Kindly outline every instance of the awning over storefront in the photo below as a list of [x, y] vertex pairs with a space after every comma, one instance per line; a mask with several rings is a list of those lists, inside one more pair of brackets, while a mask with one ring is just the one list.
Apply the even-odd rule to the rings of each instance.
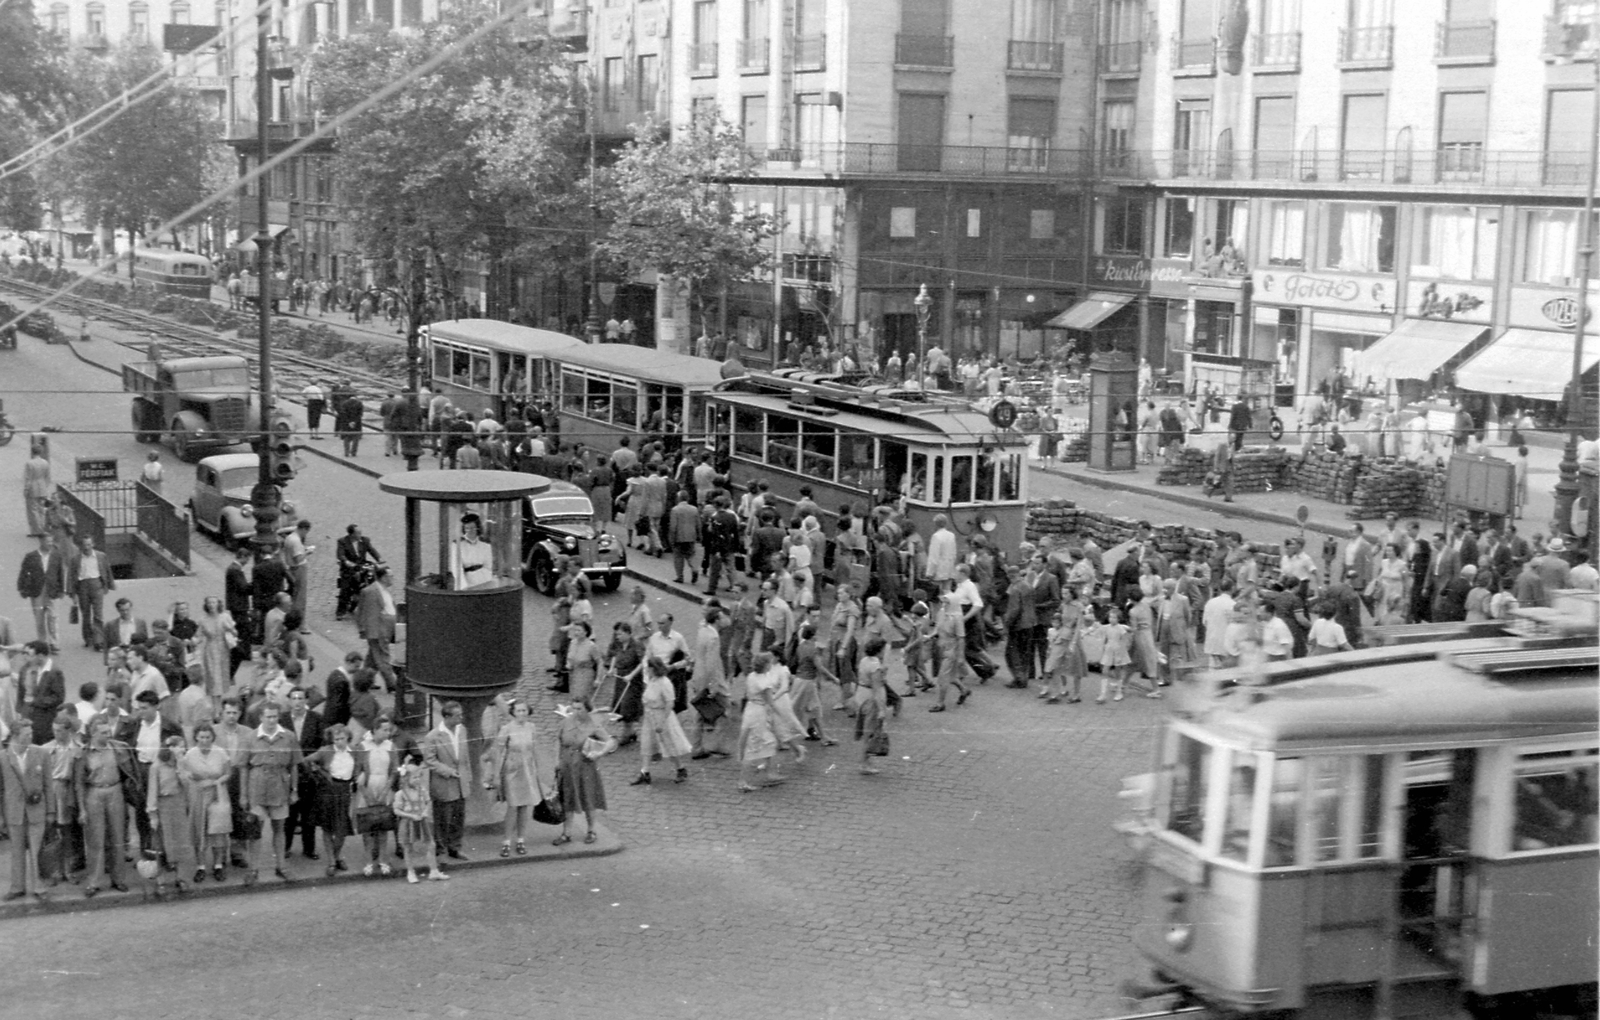
[[1425, 380], [1468, 346], [1483, 336], [1488, 329], [1486, 325], [1427, 319], [1409, 319], [1359, 355], [1359, 375], [1387, 380]]
[[1086, 298], [1044, 324], [1048, 328], [1083, 330], [1092, 329], [1133, 300], [1136, 295], [1111, 292], [1091, 292]]
[[[255, 252], [254, 231], [242, 238], [234, 245], [234, 250], [241, 252]], [[274, 240], [282, 239], [291, 229], [289, 225], [285, 224], [269, 223], [267, 228], [269, 233]]]
[[[1456, 385], [1462, 389], [1491, 393], [1510, 394], [1558, 402], [1571, 379], [1574, 338], [1571, 333], [1512, 328], [1507, 330], [1456, 371]], [[1582, 366], [1584, 372], [1600, 362], [1600, 338], [1586, 337]]]

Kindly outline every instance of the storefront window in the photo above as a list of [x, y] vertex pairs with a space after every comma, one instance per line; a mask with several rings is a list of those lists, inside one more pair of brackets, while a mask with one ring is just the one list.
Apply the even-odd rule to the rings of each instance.
[[1312, 389], [1325, 382], [1331, 383], [1337, 374], [1342, 371], [1358, 386], [1363, 380], [1355, 378], [1356, 357], [1387, 331], [1387, 326], [1375, 324], [1371, 333], [1348, 331], [1348, 327], [1329, 328], [1320, 324], [1322, 314], [1318, 313], [1311, 330], [1309, 349], [1310, 359], [1307, 385]]
[[1196, 301], [1193, 348], [1194, 352], [1222, 356], [1235, 356], [1233, 320], [1234, 306], [1230, 302]]
[[1256, 358], [1271, 358], [1276, 364], [1274, 382], [1281, 386], [1296, 384], [1298, 377], [1299, 353], [1299, 309], [1255, 306], [1254, 313], [1252, 348]]
[[1325, 226], [1322, 251], [1322, 269], [1348, 272], [1389, 273], [1394, 272], [1394, 251], [1396, 206], [1333, 202], [1326, 206]]
[[1498, 208], [1476, 208], [1468, 206], [1425, 206], [1418, 209], [1411, 270], [1414, 276], [1460, 280], [1489, 280], [1494, 279], [1499, 236], [1500, 212]]
[[1569, 287], [1575, 285], [1577, 269], [1577, 250], [1581, 240], [1580, 211], [1568, 209], [1523, 211], [1520, 281], [1527, 283]]
[[1195, 199], [1173, 196], [1166, 200], [1166, 226], [1162, 251], [1164, 256], [1171, 258], [1189, 258], [1193, 255]]
[[1266, 205], [1267, 228], [1266, 233], [1267, 265], [1301, 268], [1305, 265], [1305, 233], [1306, 203], [1299, 201], [1268, 201]]

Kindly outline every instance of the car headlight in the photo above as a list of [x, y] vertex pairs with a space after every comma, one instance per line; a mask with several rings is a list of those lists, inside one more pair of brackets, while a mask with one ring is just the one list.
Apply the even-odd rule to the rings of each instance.
[[565, 540], [564, 547], [568, 552], [576, 551], [578, 547], [577, 539], [569, 537]]
[[247, 504], [238, 508], [240, 514], [245, 517], [253, 517], [253, 507]]
[[295, 513], [294, 505], [288, 501], [283, 501], [280, 505], [280, 514], [287, 516]]

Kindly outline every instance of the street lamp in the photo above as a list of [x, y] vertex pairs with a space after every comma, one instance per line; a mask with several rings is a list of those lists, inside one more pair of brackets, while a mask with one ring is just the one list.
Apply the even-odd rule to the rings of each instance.
[[1573, 511], [1580, 490], [1577, 449], [1581, 441], [1585, 415], [1585, 396], [1582, 383], [1585, 337], [1589, 311], [1589, 289], [1596, 246], [1594, 222], [1597, 179], [1600, 175], [1600, 10], [1597, 10], [1589, 30], [1590, 56], [1593, 63], [1595, 85], [1592, 103], [1592, 119], [1589, 132], [1588, 174], [1582, 213], [1582, 246], [1578, 249], [1579, 277], [1573, 334], [1574, 338], [1570, 396], [1567, 411], [1568, 437], [1559, 466], [1559, 479], [1554, 488], [1555, 501], [1554, 528], [1568, 536], [1574, 535]]
[[[261, 173], [256, 180], [258, 229], [255, 235], [257, 276], [259, 414], [260, 418], [259, 463], [258, 479], [251, 496], [255, 530], [254, 539], [258, 560], [270, 558], [276, 551], [279, 543], [276, 527], [280, 515], [281, 493], [272, 470], [268, 433], [274, 408], [271, 362], [271, 314], [269, 295], [272, 282], [269, 248], [271, 237], [268, 221], [268, 197], [269, 175]], [[257, 17], [256, 66], [257, 169], [267, 161], [271, 104], [271, 69], [269, 65], [270, 10], [264, 4]]]
[[925, 283], [920, 285], [918, 294], [913, 300], [918, 326], [918, 357], [917, 361], [919, 377], [918, 383], [920, 389], [923, 380], [929, 376], [929, 368], [927, 364], [927, 330], [933, 301]]

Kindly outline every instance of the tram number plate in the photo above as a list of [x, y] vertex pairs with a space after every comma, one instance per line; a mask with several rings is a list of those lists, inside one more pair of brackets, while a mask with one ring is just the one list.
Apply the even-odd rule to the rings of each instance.
[[1196, 886], [1204, 886], [1206, 882], [1206, 866], [1203, 860], [1160, 840], [1154, 840], [1151, 845], [1148, 862], [1152, 866], [1175, 878]]

